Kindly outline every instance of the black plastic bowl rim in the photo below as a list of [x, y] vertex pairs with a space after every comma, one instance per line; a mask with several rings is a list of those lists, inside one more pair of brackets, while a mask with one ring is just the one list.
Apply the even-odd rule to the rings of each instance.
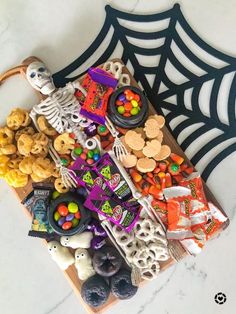
[[[90, 211], [83, 206], [83, 204], [84, 200], [77, 194], [72, 193], [68, 192], [51, 201], [49, 210], [48, 215], [49, 224], [55, 232], [56, 233], [60, 235], [69, 236], [79, 233], [83, 232], [87, 227], [91, 219], [91, 215]], [[68, 230], [64, 230], [60, 227], [57, 224], [54, 219], [54, 212], [55, 212], [58, 205], [63, 203], [66, 204], [71, 203], [69, 202], [74, 202], [78, 204], [80, 213], [81, 213], [81, 217], [77, 226]]]

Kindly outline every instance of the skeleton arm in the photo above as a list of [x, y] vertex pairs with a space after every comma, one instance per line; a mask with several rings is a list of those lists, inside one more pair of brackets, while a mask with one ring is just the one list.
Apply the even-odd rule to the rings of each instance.
[[77, 89], [81, 91], [84, 95], [85, 96], [87, 96], [87, 92], [86, 91], [81, 85], [79, 81], [78, 80], [76, 81], [67, 83], [65, 87], [63, 87], [69, 90], [71, 94], [74, 94], [75, 93], [75, 89]]

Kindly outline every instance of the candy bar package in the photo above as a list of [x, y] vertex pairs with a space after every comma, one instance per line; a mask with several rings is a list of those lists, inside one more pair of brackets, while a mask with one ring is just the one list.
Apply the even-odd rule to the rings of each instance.
[[72, 170], [75, 172], [76, 176], [75, 178], [78, 184], [82, 186], [87, 188], [89, 191], [96, 185], [100, 186], [101, 188], [105, 190], [108, 195], [112, 194], [106, 184], [104, 180], [98, 175], [93, 166], [89, 166], [86, 162], [86, 161], [79, 157], [78, 157], [70, 168]]
[[126, 201], [132, 197], [132, 193], [127, 182], [120, 172], [118, 168], [108, 153], [107, 153], [103, 155], [101, 159], [97, 162], [95, 171], [96, 171], [99, 176], [104, 180], [107, 185], [119, 199], [122, 199], [122, 201]]
[[97, 123], [105, 125], [105, 117], [109, 98], [112, 93], [118, 82], [115, 78], [105, 71], [101, 69], [97, 68], [90, 68], [82, 84], [87, 92], [87, 97], [81, 99], [81, 95], [79, 93], [76, 95], [83, 103], [82, 107], [80, 111], [81, 114]]
[[31, 204], [32, 222], [31, 229], [28, 234], [30, 236], [42, 238], [49, 240], [54, 237], [54, 232], [50, 225], [49, 224], [48, 218], [49, 202], [51, 197], [52, 191], [52, 187], [45, 185], [44, 186], [35, 184], [33, 186], [34, 190], [33, 191], [34, 194], [33, 197], [33, 201]]
[[106, 195], [105, 191], [98, 186], [94, 186], [94, 187], [90, 193], [84, 204], [84, 206], [90, 210], [94, 211], [101, 215], [105, 217], [113, 223], [120, 226], [122, 228], [127, 232], [130, 232], [139, 218], [139, 211], [131, 210], [130, 206], [129, 208], [125, 207], [122, 203], [117, 201], [117, 199], [112, 198]]
[[34, 192], [33, 190], [23, 199], [22, 203], [27, 209], [31, 214], [32, 212], [32, 208], [34, 201]]

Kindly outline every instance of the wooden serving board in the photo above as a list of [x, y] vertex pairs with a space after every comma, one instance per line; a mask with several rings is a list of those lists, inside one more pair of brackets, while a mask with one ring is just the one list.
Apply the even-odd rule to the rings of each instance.
[[[98, 308], [93, 308], [87, 305], [83, 300], [80, 293], [81, 289], [82, 281], [79, 280], [75, 266], [70, 266], [64, 273], [65, 277], [67, 278], [73, 289], [79, 298], [82, 304], [88, 313], [94, 314], [95, 313], [102, 313], [109, 308], [119, 301], [115, 297], [111, 295], [106, 304]], [[164, 135], [164, 139], [163, 142], [168, 145], [169, 145], [172, 151], [184, 157], [186, 162], [188, 162], [191, 166], [191, 163], [186, 156], [169, 131], [165, 125], [162, 130]], [[14, 190], [18, 197], [21, 202], [29, 193], [32, 189], [32, 182], [29, 182], [27, 186], [23, 188], [14, 189]], [[217, 206], [224, 214], [226, 217], [225, 213], [205, 183], [204, 184], [204, 188], [207, 199]], [[175, 262], [171, 257], [168, 261], [161, 263], [161, 271], [163, 271], [167, 268], [174, 264]], [[131, 81], [131, 85], [141, 88], [140, 87], [131, 75], [127, 68], [124, 65], [123, 72], [129, 74]], [[229, 218], [225, 223], [224, 223], [219, 231], [220, 232], [226, 228], [229, 224]], [[150, 108], [150, 114], [156, 113], [156, 112], [152, 105], [149, 102]], [[184, 258], [188, 254], [183, 248], [181, 253]], [[118, 61], [122, 63], [122, 61], [116, 58], [113, 62]], [[29, 212], [24, 208], [27, 214], [30, 216]]]

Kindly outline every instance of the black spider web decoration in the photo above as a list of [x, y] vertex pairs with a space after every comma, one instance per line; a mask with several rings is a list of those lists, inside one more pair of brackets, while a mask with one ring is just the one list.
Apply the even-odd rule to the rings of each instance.
[[[205, 167], [200, 167], [205, 181], [218, 164], [236, 150], [236, 130], [235, 126], [236, 114], [235, 102], [236, 92], [236, 59], [213, 48], [206, 43], [194, 32], [185, 19], [177, 3], [171, 9], [164, 12], [148, 15], [136, 15], [120, 11], [106, 5], [106, 18], [102, 28], [95, 40], [85, 52], [69, 65], [52, 76], [57, 87], [64, 86], [67, 82], [75, 79], [82, 75], [91, 66], [96, 66], [113, 57], [121, 58], [133, 74], [137, 82], [143, 87], [147, 96], [157, 111], [165, 116], [169, 128], [185, 152], [194, 143], [194, 152], [191, 157], [191, 161], [195, 165], [204, 160]], [[153, 22], [161, 23], [166, 22], [166, 26], [160, 29], [146, 31], [133, 29], [133, 25], [140, 23], [147, 25]], [[155, 58], [159, 60], [148, 65], [141, 65], [143, 58]], [[150, 42], [162, 42], [156, 46], [148, 47]], [[122, 53], [116, 53], [118, 45], [122, 46]], [[100, 55], [96, 61], [88, 61], [96, 55]], [[227, 91], [222, 97], [222, 87]], [[133, 41], [142, 42], [141, 46]], [[134, 24], [128, 28], [130, 21]], [[108, 43], [104, 49], [104, 42]], [[223, 110], [224, 114], [219, 113]]]

